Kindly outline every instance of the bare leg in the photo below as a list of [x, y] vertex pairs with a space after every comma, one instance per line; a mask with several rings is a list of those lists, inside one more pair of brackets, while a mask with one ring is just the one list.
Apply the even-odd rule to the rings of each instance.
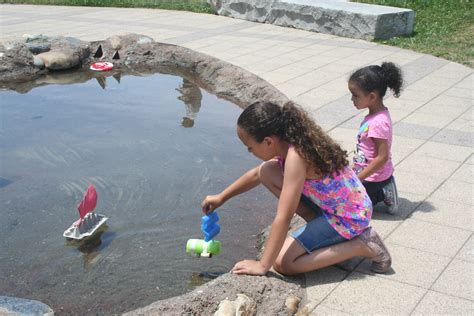
[[[283, 175], [279, 165], [276, 160], [271, 160], [261, 164], [259, 171], [259, 177], [262, 184], [272, 193], [279, 199], [281, 192], [283, 184]], [[316, 214], [309, 206], [304, 203], [300, 202], [296, 211], [296, 213], [300, 216], [307, 222], [315, 218]]]
[[[284, 274], [294, 274], [307, 272], [319, 269], [342, 262], [356, 256], [373, 258], [376, 254], [367, 245], [357, 238], [334, 245], [316, 250], [310, 254], [292, 237], [288, 235], [274, 265], [274, 269]], [[283, 182], [283, 176], [279, 165], [276, 159], [262, 163], [260, 167], [259, 172], [259, 176], [262, 183], [279, 199]], [[316, 214], [311, 208], [304, 203], [300, 202], [296, 213], [308, 222], [315, 218]]]
[[288, 275], [307, 272], [319, 269], [336, 264], [354, 257], [358, 256], [371, 258], [375, 256], [375, 253], [361, 241], [357, 238], [341, 243], [316, 250], [309, 254], [305, 250], [293, 237], [289, 236], [286, 240], [274, 265], [275, 270]]

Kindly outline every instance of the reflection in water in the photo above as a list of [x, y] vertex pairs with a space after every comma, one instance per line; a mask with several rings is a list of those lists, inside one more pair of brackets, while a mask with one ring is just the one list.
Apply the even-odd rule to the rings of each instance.
[[120, 84], [121, 79], [121, 75], [122, 76], [120, 72], [113, 74], [112, 76], [117, 82], [118, 83]]
[[0, 188], [6, 187], [7, 186], [12, 183], [12, 181], [8, 179], [1, 177], [0, 178]]
[[107, 77], [96, 77], [96, 79], [99, 84], [102, 88], [103, 89], [105, 89], [107, 85], [106, 78]]
[[[0, 127], [0, 268], [0, 293], [11, 296], [28, 297], [45, 302], [61, 314], [82, 315], [86, 306], [97, 314], [113, 314], [120, 313], [189, 291], [189, 284], [201, 284], [230, 269], [237, 260], [256, 256], [254, 238], [268, 223], [266, 214], [273, 211], [268, 205], [274, 198], [254, 191], [235, 201], [231, 201], [221, 208], [223, 230], [219, 240], [226, 245], [222, 254], [206, 261], [188, 256], [184, 248], [187, 240], [201, 235], [199, 205], [203, 196], [218, 190], [256, 163], [240, 145], [235, 133], [235, 121], [241, 109], [206, 92], [194, 84], [193, 78], [166, 74], [139, 73], [135, 76], [115, 71], [98, 73], [80, 70], [75, 73], [55, 73], [15, 87], [15, 91], [32, 91], [26, 95], [4, 90], [0, 94], [0, 109], [2, 120]], [[93, 183], [102, 194], [97, 207], [111, 217], [106, 228], [92, 239], [81, 242], [65, 242], [62, 233], [76, 215], [76, 204], [88, 183]], [[192, 132], [176, 123], [184, 116], [183, 101], [186, 106], [186, 124], [193, 123], [199, 111], [199, 124], [194, 124]], [[98, 87], [97, 77], [108, 77], [106, 90]]]
[[188, 283], [188, 287], [189, 289], [193, 289], [208, 282], [209, 281], [218, 277], [219, 276], [224, 274], [230, 270], [230, 269], [223, 266], [210, 266], [206, 271], [198, 272], [192, 272]]
[[80, 240], [68, 239], [66, 245], [70, 247], [76, 247], [83, 255], [83, 266], [85, 270], [89, 269], [101, 258], [100, 251], [106, 248], [110, 243], [114, 239], [115, 233], [109, 232], [106, 233], [108, 227], [105, 223], [101, 228], [98, 229], [94, 235], [84, 239]]
[[201, 105], [202, 98], [202, 94], [199, 87], [187, 79], [183, 78], [183, 82], [181, 86], [175, 90], [180, 91], [181, 95], [177, 98], [184, 102], [186, 107], [186, 115], [182, 121], [182, 126], [187, 128], [193, 126], [198, 112], [199, 112]]

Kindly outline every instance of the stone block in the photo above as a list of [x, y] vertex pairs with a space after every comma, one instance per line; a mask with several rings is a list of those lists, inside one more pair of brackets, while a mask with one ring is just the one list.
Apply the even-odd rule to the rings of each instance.
[[397, 36], [410, 35], [413, 30], [415, 15], [413, 10], [400, 8], [342, 1], [311, 0], [210, 0], [208, 1], [218, 14], [246, 20], [283, 26], [340, 36], [363, 39], [386, 39]]

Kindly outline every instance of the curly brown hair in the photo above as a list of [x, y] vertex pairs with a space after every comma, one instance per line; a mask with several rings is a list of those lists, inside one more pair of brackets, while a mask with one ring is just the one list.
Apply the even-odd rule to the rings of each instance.
[[303, 110], [300, 106], [290, 101], [281, 106], [270, 102], [256, 102], [248, 106], [241, 114], [237, 122], [238, 126], [244, 130], [258, 142], [262, 142], [265, 137], [274, 135], [294, 146], [296, 152], [316, 170], [319, 174], [328, 174], [338, 170], [341, 170], [348, 165], [347, 154], [342, 148], [325, 133], [321, 127], [314, 122], [307, 112]]

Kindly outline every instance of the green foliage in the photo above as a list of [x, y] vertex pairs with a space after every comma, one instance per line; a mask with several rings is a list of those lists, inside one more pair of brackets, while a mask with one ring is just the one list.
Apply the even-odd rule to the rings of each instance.
[[[410, 49], [455, 61], [474, 67], [474, 0], [352, 0], [359, 2], [407, 8], [414, 10], [416, 14], [414, 32], [411, 37], [400, 37], [379, 41], [384, 44]], [[28, 0], [0, 0], [0, 3], [23, 4], [35, 4], [89, 6], [118, 7], [139, 7], [182, 10], [204, 13], [214, 13], [205, 0]]]
[[409, 37], [400, 37], [379, 41], [381, 43], [409, 49], [429, 54], [462, 63], [474, 67], [474, 5], [472, 0], [356, 0], [359, 2], [407, 8], [414, 10], [416, 15], [415, 21], [414, 34]]
[[80, 6], [118, 7], [130, 7], [167, 9], [176, 10], [183, 10], [202, 13], [214, 13], [205, 0], [27, 0], [0, 0], [0, 3], [19, 4], [48, 5], [57, 5]]

